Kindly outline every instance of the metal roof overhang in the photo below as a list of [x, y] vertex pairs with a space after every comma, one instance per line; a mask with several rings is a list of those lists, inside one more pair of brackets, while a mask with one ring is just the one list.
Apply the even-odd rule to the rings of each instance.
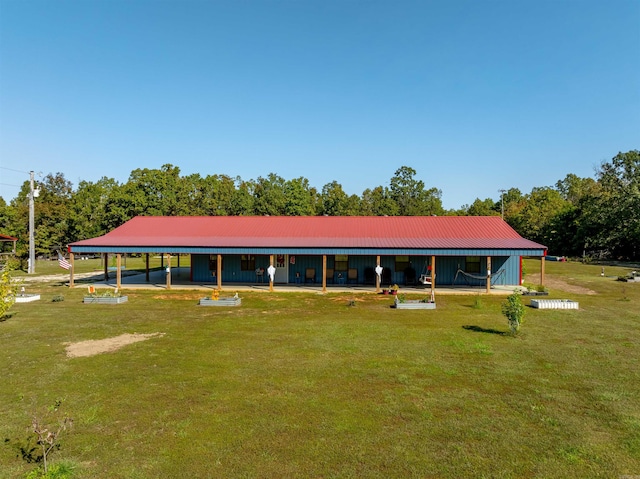
[[302, 255], [357, 255], [366, 256], [385, 255], [450, 256], [532, 256], [536, 257], [545, 256], [546, 250], [539, 248], [521, 248], [517, 249], [501, 248], [346, 248], [342, 247], [322, 248], [278, 247], [219, 247], [141, 246], [88, 246], [72, 249], [72, 253], [104, 253], [115, 254], [119, 253], [138, 254], [152, 253], [157, 254], [241, 254], [262, 255], [279, 254]]

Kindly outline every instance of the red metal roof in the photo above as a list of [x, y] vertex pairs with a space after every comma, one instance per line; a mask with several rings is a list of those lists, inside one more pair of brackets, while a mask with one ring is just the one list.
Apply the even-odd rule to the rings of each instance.
[[164, 217], [138, 216], [103, 236], [76, 242], [70, 245], [72, 251], [82, 251], [82, 246], [101, 247], [135, 246], [142, 247], [233, 247], [262, 248], [285, 247], [310, 248], [361, 248], [456, 249], [547, 249], [541, 245], [523, 238], [499, 217], [445, 216], [379, 217], [289, 216], [275, 217], [259, 216]]

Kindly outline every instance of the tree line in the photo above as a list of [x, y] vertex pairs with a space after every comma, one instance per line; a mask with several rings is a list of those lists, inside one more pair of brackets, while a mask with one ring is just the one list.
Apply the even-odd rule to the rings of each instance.
[[[167, 163], [158, 169], [134, 169], [124, 184], [106, 176], [95, 182], [80, 181], [75, 191], [63, 173], [48, 174], [38, 185], [40, 194], [35, 203], [35, 254], [47, 256], [64, 249], [69, 242], [103, 235], [137, 215], [196, 216], [229, 215], [318, 215], [341, 216], [370, 215], [374, 216], [457, 215], [501, 215], [521, 236], [548, 246], [551, 254], [576, 257], [583, 256], [632, 260], [640, 260], [640, 150], [618, 154], [597, 167], [594, 178], [582, 178], [570, 173], [553, 186], [536, 187], [524, 195], [517, 187], [506, 190], [496, 198], [479, 199], [456, 210], [444, 210], [441, 200], [442, 191], [416, 179], [416, 170], [407, 166], [398, 167], [388, 185], [365, 189], [360, 196], [346, 194], [338, 181], [329, 182], [319, 191], [304, 177], [285, 179], [275, 173], [249, 180], [219, 174], [204, 176], [197, 174], [181, 176], [179, 167]], [[0, 197], [0, 233], [18, 238], [18, 257], [26, 260], [28, 253], [29, 182], [25, 182], [17, 196], [7, 203]]]

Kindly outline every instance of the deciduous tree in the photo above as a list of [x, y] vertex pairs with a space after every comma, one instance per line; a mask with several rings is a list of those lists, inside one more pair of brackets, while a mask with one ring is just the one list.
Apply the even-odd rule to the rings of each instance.
[[367, 189], [362, 193], [361, 214], [367, 216], [395, 216], [399, 214], [398, 204], [391, 198], [388, 188], [378, 186], [372, 189]]
[[258, 177], [255, 183], [254, 194], [254, 203], [253, 205], [255, 215], [281, 216], [286, 214], [286, 205], [287, 201], [286, 197], [285, 186], [286, 181], [281, 177], [274, 173], [270, 173], [267, 178], [262, 177]]
[[619, 153], [609, 162], [602, 163], [597, 174], [597, 179], [601, 187], [599, 198], [599, 218], [601, 218], [601, 234], [600, 243], [608, 248], [614, 257], [629, 259], [636, 259], [640, 257], [640, 150], [632, 150], [625, 153]]
[[94, 237], [102, 235], [109, 231], [109, 225], [107, 221], [108, 207], [109, 202], [115, 190], [120, 186], [117, 181], [111, 178], [104, 177], [94, 183], [86, 181], [80, 181], [77, 189], [72, 196], [69, 215], [70, 237], [72, 241]]
[[390, 182], [390, 197], [396, 202], [398, 210], [397, 214], [405, 216], [430, 215], [442, 215], [444, 211], [442, 207], [441, 198], [441, 191], [436, 188], [426, 189], [423, 181], [414, 179], [416, 172], [412, 167], [402, 166], [395, 173]]

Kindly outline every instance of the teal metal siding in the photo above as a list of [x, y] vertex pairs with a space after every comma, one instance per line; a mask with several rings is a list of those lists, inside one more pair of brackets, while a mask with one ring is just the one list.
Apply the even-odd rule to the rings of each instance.
[[[463, 277], [460, 273], [456, 279], [457, 270], [465, 268], [464, 258], [457, 256], [437, 256], [436, 261], [436, 285], [450, 285], [461, 286], [468, 285], [481, 286], [486, 284], [486, 257], [480, 256], [481, 270], [477, 276], [482, 276], [482, 279]], [[516, 256], [492, 256], [492, 285], [513, 285], [520, 283], [519, 270], [520, 258]], [[305, 273], [308, 268], [315, 269], [315, 283], [322, 283], [322, 256], [295, 255], [294, 260], [287, 263], [289, 283], [296, 283], [296, 274], [300, 274], [300, 281], [305, 282]], [[241, 255], [223, 255], [222, 283], [243, 283], [252, 284], [257, 282], [255, 271], [241, 271]], [[196, 254], [191, 257], [192, 278], [193, 282], [215, 283], [216, 279], [209, 269], [209, 255], [200, 255]], [[376, 256], [349, 255], [348, 267], [357, 269], [359, 285], [365, 282], [365, 269], [376, 267]], [[405, 271], [395, 271], [395, 255], [381, 256], [381, 266], [390, 272], [390, 284], [404, 285], [406, 282]], [[417, 278], [426, 271], [425, 264], [429, 264], [431, 256], [409, 255], [409, 261], [416, 273]], [[262, 268], [266, 271], [269, 265], [269, 255], [256, 255], [256, 268]], [[327, 269], [335, 269], [334, 256], [330, 254], [327, 258]], [[333, 277], [327, 279], [328, 284], [338, 283], [337, 270]], [[266, 273], [262, 281], [269, 282]], [[501, 270], [505, 271], [498, 275]], [[345, 274], [345, 284], [347, 279]]]
[[[486, 285], [487, 265], [486, 257], [480, 257], [481, 272], [473, 274], [473, 276], [480, 276], [483, 278], [471, 278], [462, 274], [457, 274], [459, 269], [465, 270], [465, 263], [463, 258], [449, 256], [451, 257], [436, 257], [436, 285], [447, 285], [462, 286], [466, 285], [479, 286]], [[491, 256], [492, 266], [492, 285], [515, 285], [519, 284], [519, 257], [509, 256], [503, 256], [499, 257]], [[477, 255], [468, 255], [471, 256], [479, 256]]]
[[209, 255], [191, 255], [191, 267], [192, 281], [197, 282], [215, 282], [211, 272], [209, 270]]

